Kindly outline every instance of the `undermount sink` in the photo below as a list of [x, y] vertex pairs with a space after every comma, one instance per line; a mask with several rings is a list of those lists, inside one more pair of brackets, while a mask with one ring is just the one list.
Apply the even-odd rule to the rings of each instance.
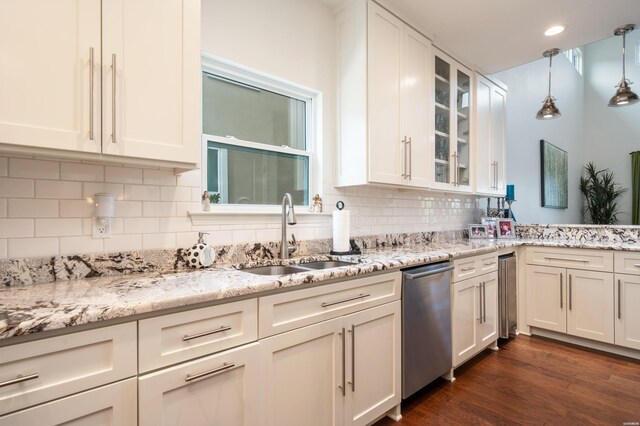
[[313, 270], [318, 270], [327, 269], [357, 264], [356, 263], [339, 261], [315, 261], [317, 262], [312, 262], [293, 265], [273, 265], [240, 269], [241, 271], [260, 275], [285, 275], [303, 272], [307, 272]]
[[345, 266], [354, 265], [358, 263], [339, 261], [317, 261], [315, 262], [303, 263], [297, 266], [305, 268], [317, 270], [323, 269], [327, 269]]

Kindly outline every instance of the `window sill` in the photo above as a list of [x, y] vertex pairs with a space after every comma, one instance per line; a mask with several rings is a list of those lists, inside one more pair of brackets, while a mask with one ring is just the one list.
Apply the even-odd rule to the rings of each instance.
[[[208, 212], [188, 212], [188, 215], [191, 219], [192, 225], [220, 225], [244, 223], [267, 223], [278, 224], [281, 220], [281, 212], [271, 211], [213, 211]], [[331, 223], [332, 219], [332, 213], [314, 213], [306, 211], [296, 211], [297, 222], [301, 224], [314, 224], [327, 225]]]

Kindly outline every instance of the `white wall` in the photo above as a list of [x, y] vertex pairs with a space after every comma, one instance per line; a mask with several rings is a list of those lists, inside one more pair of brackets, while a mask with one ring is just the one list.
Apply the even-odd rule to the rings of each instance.
[[[589, 45], [584, 49], [585, 81], [585, 143], [584, 162], [593, 161], [598, 169], [609, 168], [615, 175], [615, 181], [628, 189], [621, 201], [621, 213], [617, 216], [621, 224], [631, 224], [631, 161], [629, 153], [640, 149], [640, 104], [615, 108], [607, 106], [609, 100], [615, 92], [614, 86], [622, 76], [622, 37], [612, 37]], [[630, 86], [636, 93], [640, 93], [640, 66], [637, 61], [636, 44], [640, 39], [640, 31], [636, 30], [627, 35], [626, 70], [627, 78], [636, 84]]]
[[[497, 74], [494, 77], [508, 85], [506, 134], [507, 136], [507, 184], [514, 184], [517, 202], [512, 206], [517, 219], [520, 223], [582, 223], [581, 212], [582, 205], [578, 184], [583, 162], [584, 141], [583, 132], [583, 79], [563, 54], [554, 57], [552, 69], [552, 95], [557, 98], [556, 105], [561, 111], [562, 116], [553, 120], [537, 120], [535, 116], [548, 92], [548, 59], [544, 58]], [[567, 209], [541, 208], [540, 142], [541, 138], [568, 152], [569, 168], [569, 196]]]
[[[198, 231], [211, 232], [207, 240], [215, 245], [278, 240], [280, 235], [279, 221], [249, 223], [240, 221], [228, 225], [192, 226], [186, 212], [200, 209], [201, 173], [194, 171], [175, 176], [167, 171], [56, 160], [49, 158], [0, 157], [0, 258], [16, 258], [161, 248], [185, 247], [196, 241]], [[335, 152], [335, 43], [332, 11], [320, 0], [202, 0], [202, 47], [204, 51], [323, 92], [323, 154], [324, 158], [323, 191], [325, 210], [330, 212], [337, 200], [343, 200], [352, 213], [351, 235], [364, 235], [462, 228], [473, 221], [473, 213], [477, 203], [476, 197], [404, 190], [369, 188], [351, 188], [339, 190], [332, 187]], [[91, 236], [91, 205], [87, 200], [94, 192], [113, 192], [117, 197], [112, 239], [94, 240]], [[331, 225], [329, 221], [322, 225], [297, 225], [290, 229], [298, 239], [331, 238]]]

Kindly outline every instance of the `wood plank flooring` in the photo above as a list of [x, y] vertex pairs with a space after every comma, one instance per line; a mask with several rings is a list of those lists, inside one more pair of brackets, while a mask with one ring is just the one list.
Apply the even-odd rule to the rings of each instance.
[[399, 423], [387, 418], [378, 421], [375, 426], [472, 425], [607, 425], [640, 426], [640, 361], [597, 352], [543, 338], [521, 335], [501, 345], [498, 352], [486, 351], [456, 370], [456, 381], [452, 383], [439, 379], [402, 403], [403, 418]]

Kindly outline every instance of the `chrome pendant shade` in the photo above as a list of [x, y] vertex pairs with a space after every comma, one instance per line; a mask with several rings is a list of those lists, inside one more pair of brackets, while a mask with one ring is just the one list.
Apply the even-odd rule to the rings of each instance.
[[549, 67], [548, 94], [546, 98], [544, 99], [542, 108], [536, 113], [536, 118], [542, 120], [549, 119], [553, 119], [561, 116], [560, 110], [556, 107], [554, 101], [556, 100], [551, 95], [551, 75], [552, 57], [557, 55], [559, 51], [558, 47], [544, 51], [543, 56], [549, 58]]
[[629, 86], [633, 83], [626, 78], [625, 71], [625, 62], [626, 34], [634, 30], [635, 26], [632, 24], [628, 24], [619, 27], [614, 30], [614, 35], [618, 36], [622, 35], [623, 39], [622, 60], [622, 78], [616, 86], [617, 88], [616, 93], [609, 101], [608, 106], [613, 107], [625, 106], [637, 103], [640, 101], [637, 94], [632, 91]]

